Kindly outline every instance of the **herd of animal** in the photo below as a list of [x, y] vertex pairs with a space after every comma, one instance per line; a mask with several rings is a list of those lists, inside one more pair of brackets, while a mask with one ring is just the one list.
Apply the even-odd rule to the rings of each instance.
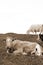
[[[10, 54], [8, 53], [13, 53], [15, 55], [20, 55], [18, 54], [26, 55], [30, 53], [31, 55], [34, 54], [36, 56], [42, 56], [43, 54], [43, 47], [41, 46], [39, 46], [41, 45], [36, 42], [24, 41], [19, 40], [15, 39], [14, 38], [14, 41], [12, 37], [7, 37], [6, 40], [6, 45], [7, 53]], [[34, 33], [34, 31], [36, 35], [37, 32], [40, 32], [40, 35], [43, 31], [43, 25], [32, 25], [28, 31], [27, 30], [27, 34], [31, 34], [29, 33], [32, 32]], [[39, 40], [39, 35], [38, 38]]]

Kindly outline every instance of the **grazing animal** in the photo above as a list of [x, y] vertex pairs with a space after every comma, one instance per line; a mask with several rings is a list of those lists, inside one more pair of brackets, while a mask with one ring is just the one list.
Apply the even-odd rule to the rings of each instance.
[[[35, 25], [31, 25], [31, 28], [30, 26], [29, 31], [28, 29], [26, 33], [29, 34], [31, 32], [36, 34], [38, 31], [40, 34], [43, 33], [43, 25], [39, 24]], [[41, 39], [40, 38], [38, 33], [38, 39], [37, 40]]]
[[9, 37], [7, 37], [6, 42], [7, 53], [14, 53], [16, 56], [18, 54], [27, 55], [27, 53], [31, 52], [31, 54], [35, 53], [35, 55], [40, 56], [42, 55], [42, 48], [38, 43], [34, 42], [25, 41], [17, 40], [11, 41], [13, 40]]
[[28, 29], [30, 30], [27, 30], [27, 34], [30, 34], [28, 33], [32, 32], [36, 34], [37, 32], [41, 32], [39, 33], [43, 32], [43, 25], [39, 24], [41, 25], [38, 24], [36, 25], [30, 25], [32, 26]]

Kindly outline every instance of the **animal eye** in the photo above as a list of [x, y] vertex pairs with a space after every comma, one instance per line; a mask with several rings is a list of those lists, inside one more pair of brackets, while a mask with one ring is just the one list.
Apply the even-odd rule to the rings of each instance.
[[14, 39], [11, 40], [14, 41]]
[[10, 49], [8, 46], [7, 49]]
[[17, 40], [15, 37], [13, 40], [12, 38], [12, 41]]

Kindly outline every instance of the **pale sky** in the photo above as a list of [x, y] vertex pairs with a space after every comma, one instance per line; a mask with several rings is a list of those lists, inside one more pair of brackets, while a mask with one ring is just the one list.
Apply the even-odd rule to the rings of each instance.
[[0, 0], [0, 33], [5, 33], [10, 32], [22, 34], [26, 33], [26, 32], [32, 24], [43, 24], [43, 0]]

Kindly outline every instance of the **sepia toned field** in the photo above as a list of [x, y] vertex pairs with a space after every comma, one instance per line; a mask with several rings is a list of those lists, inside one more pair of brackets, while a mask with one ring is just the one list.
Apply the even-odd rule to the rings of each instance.
[[30, 54], [26, 56], [20, 55], [16, 55], [16, 56], [13, 54], [7, 54], [6, 52], [6, 48], [5, 45], [6, 47], [6, 42], [5, 41], [7, 36], [10, 36], [14, 38], [12, 39], [16, 39], [28, 41], [38, 42], [43, 48], [43, 41], [39, 40], [37, 40], [37, 35], [33, 35], [21, 34], [9, 33], [5, 34], [0, 34], [0, 65], [43, 65], [43, 56], [39, 57], [38, 56], [30, 55]]

